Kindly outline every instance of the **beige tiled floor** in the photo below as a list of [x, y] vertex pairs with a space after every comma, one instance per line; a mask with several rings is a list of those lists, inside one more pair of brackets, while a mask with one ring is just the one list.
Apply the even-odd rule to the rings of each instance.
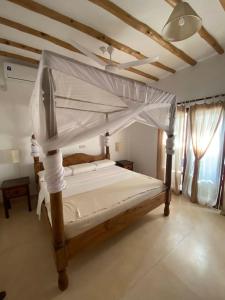
[[13, 207], [10, 219], [6, 220], [1, 211], [0, 224], [0, 289], [6, 289], [9, 300], [19, 299], [24, 300], [78, 299], [83, 300], [135, 300], [139, 299], [166, 300], [175, 299], [184, 300], [188, 299], [221, 300], [225, 298], [225, 218], [215, 211], [194, 205], [180, 198], [173, 199], [171, 215], [166, 219], [162, 215], [163, 208], [162, 206], [143, 218], [142, 220], [120, 234], [91, 251], [81, 254], [69, 263], [68, 272], [70, 283], [68, 290], [62, 293], [58, 291], [56, 284], [57, 278], [50, 243], [50, 238], [47, 225], [43, 219], [40, 223], [34, 213], [27, 212], [25, 205], [22, 201]]

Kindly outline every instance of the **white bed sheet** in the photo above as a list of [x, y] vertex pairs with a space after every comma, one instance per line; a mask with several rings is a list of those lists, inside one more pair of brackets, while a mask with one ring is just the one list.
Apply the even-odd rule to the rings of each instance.
[[[62, 192], [62, 197], [65, 198], [74, 195], [97, 189], [120, 181], [128, 179], [132, 177], [137, 173], [129, 171], [120, 167], [114, 165], [111, 166], [83, 173], [72, 175], [74, 176], [68, 176], [64, 178], [66, 185]], [[37, 214], [40, 218], [41, 212], [41, 206], [44, 200], [46, 204], [50, 203], [50, 197], [47, 189], [47, 185], [44, 180], [39, 181], [40, 188], [38, 200], [37, 210]]]
[[[167, 186], [163, 185], [161, 187], [155, 188], [146, 192], [133, 196], [128, 199], [125, 199], [128, 201], [122, 201], [115, 206], [113, 207], [103, 209], [98, 213], [94, 213], [89, 215], [82, 218], [78, 218], [73, 222], [72, 222], [65, 224], [65, 235], [67, 239], [72, 238], [92, 228], [125, 211], [139, 204], [145, 200], [149, 198], [151, 198], [157, 195], [163, 191], [165, 191], [166, 187]], [[50, 211], [48, 208], [48, 214], [50, 219]]]
[[[111, 166], [98, 170], [66, 177], [66, 187], [63, 191], [63, 206], [64, 214], [65, 232], [66, 238], [71, 238], [78, 235], [126, 210], [135, 206], [146, 199], [154, 196], [165, 190], [166, 188], [162, 181], [131, 171], [115, 166]], [[107, 199], [107, 196], [102, 195], [101, 199], [97, 199], [94, 197], [92, 201], [86, 201], [79, 198], [82, 193], [93, 191], [93, 196], [96, 190], [119, 183], [128, 181], [129, 180], [140, 179], [140, 177], [149, 181], [148, 187], [136, 189], [133, 194], [126, 198], [119, 201], [111, 197], [110, 203]], [[50, 199], [44, 181], [41, 184], [41, 191], [46, 199]], [[50, 222], [51, 222], [50, 202], [46, 200], [46, 205]], [[79, 197], [73, 197], [75, 194]]]

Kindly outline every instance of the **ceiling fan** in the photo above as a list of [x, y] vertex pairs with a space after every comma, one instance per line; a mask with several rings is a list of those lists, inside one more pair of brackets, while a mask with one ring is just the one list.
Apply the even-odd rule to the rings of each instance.
[[124, 63], [118, 64], [112, 61], [112, 54], [114, 50], [115, 49], [111, 46], [105, 47], [104, 46], [100, 47], [100, 49], [103, 54], [106, 52], [109, 54], [109, 63], [100, 58], [96, 55], [78, 43], [74, 41], [70, 42], [81, 52], [92, 59], [97, 63], [105, 68], [106, 71], [115, 71], [127, 69], [134, 66], [140, 66], [148, 63], [155, 62], [159, 59], [159, 57], [147, 58], [126, 63]]

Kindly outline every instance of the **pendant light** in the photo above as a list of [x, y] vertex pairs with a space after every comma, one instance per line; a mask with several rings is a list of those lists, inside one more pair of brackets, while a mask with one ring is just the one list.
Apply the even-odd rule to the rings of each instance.
[[168, 20], [164, 26], [162, 32], [164, 38], [169, 41], [172, 42], [180, 41], [188, 38], [197, 32], [198, 32], [202, 25], [202, 20], [187, 2], [180, 1], [182, 2], [178, 3], [172, 12]]

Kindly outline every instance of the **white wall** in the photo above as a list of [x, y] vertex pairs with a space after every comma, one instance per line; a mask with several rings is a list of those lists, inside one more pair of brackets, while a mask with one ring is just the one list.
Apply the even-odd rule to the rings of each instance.
[[[129, 143], [129, 136], [127, 133], [127, 128], [111, 137], [110, 138], [110, 153], [111, 159], [117, 161], [115, 160], [127, 159], [129, 156], [129, 150], [130, 152]], [[64, 147], [62, 150], [63, 155], [67, 155], [68, 154], [81, 152], [93, 155], [97, 155], [103, 152], [104, 148], [104, 138], [102, 137], [97, 137], [87, 141], [84, 143], [77, 145], [71, 145], [67, 147]], [[120, 148], [118, 152], [115, 146], [116, 142], [120, 144]]]
[[129, 149], [130, 147], [129, 155], [129, 159], [134, 162], [134, 170], [141, 173], [154, 177], [156, 177], [156, 161], [155, 157], [157, 157], [157, 128], [147, 126], [143, 124], [135, 123], [127, 129], [129, 137]]
[[32, 91], [33, 83], [11, 80], [7, 80], [7, 91], [0, 90], [0, 149], [10, 149], [14, 148], [20, 150], [21, 158], [21, 164], [0, 164], [0, 182], [6, 179], [25, 176], [29, 175], [33, 182], [33, 172], [32, 159], [30, 155], [30, 146], [31, 122], [29, 110], [29, 99]]
[[200, 62], [195, 66], [189, 67], [174, 74], [153, 84], [161, 89], [171, 92], [177, 95], [177, 100], [182, 101], [187, 100], [220, 94], [225, 92], [225, 54], [221, 55], [217, 55], [205, 61]]

